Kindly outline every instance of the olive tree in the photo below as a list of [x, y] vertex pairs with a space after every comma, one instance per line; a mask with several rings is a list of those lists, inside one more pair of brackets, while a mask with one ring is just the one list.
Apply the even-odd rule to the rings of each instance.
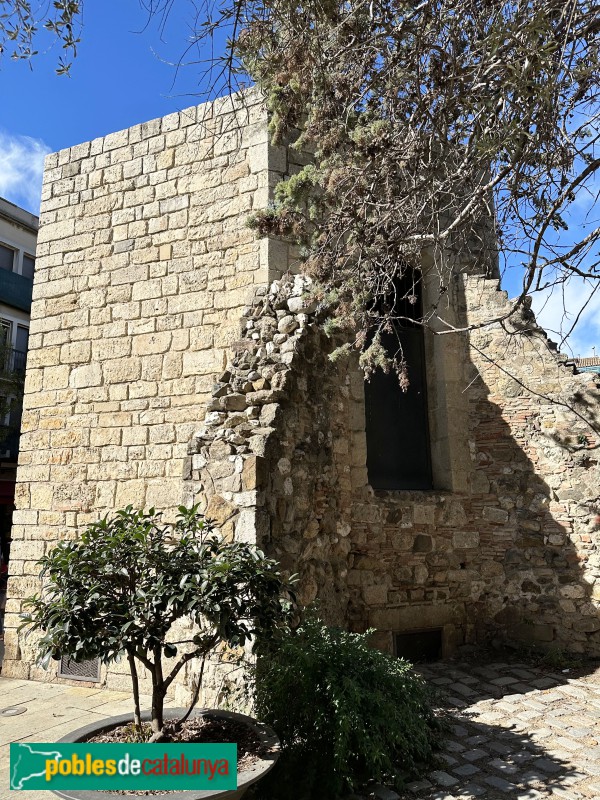
[[[405, 370], [401, 350], [391, 359], [377, 347], [378, 336], [402, 323], [397, 304], [385, 302], [409, 268], [420, 281], [425, 251], [434, 293], [416, 321], [440, 334], [455, 332], [457, 326], [450, 286], [460, 271], [473, 268], [496, 277], [498, 261], [521, 268], [523, 284], [510, 308], [479, 324], [504, 323], [508, 317], [528, 311], [528, 296], [581, 283], [580, 296], [594, 297], [600, 275], [600, 227], [590, 210], [598, 192], [600, 20], [595, 0], [302, 0], [197, 0], [192, 45], [212, 57], [209, 39], [225, 30], [230, 38], [222, 59], [224, 80], [209, 87], [216, 94], [230, 88], [237, 76], [249, 77], [265, 92], [274, 140], [284, 137], [313, 154], [312, 163], [278, 185], [274, 207], [254, 216], [252, 223], [260, 233], [287, 236], [303, 247], [305, 268], [314, 275], [330, 329], [344, 328], [350, 343], [364, 352], [363, 363]], [[75, 51], [77, 25], [85, 2], [56, 1], [51, 14], [38, 16], [26, 0], [0, 0], [7, 15], [0, 32], [15, 43], [15, 56], [31, 58], [37, 23], [45, 23], [70, 55]], [[148, 14], [166, 14], [179, 0], [141, 0]], [[580, 308], [565, 307], [575, 325]]]

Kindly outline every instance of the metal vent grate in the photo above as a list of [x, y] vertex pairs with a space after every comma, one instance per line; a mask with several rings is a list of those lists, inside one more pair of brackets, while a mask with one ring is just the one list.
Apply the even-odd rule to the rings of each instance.
[[74, 680], [82, 680], [96, 682], [100, 682], [100, 663], [99, 659], [94, 659], [76, 662], [66, 655], [61, 658], [58, 676], [68, 678]]
[[400, 633], [397, 633], [395, 637], [395, 650], [396, 656], [404, 658], [414, 663], [429, 663], [437, 661], [441, 659], [443, 655], [443, 651], [442, 628], [438, 629], [430, 629]]

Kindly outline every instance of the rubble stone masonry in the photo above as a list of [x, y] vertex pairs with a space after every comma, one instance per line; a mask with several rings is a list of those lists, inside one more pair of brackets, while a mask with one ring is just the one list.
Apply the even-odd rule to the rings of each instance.
[[[87, 522], [125, 505], [155, 506], [170, 516], [181, 502], [201, 501], [224, 535], [258, 542], [288, 570], [300, 574], [299, 597], [306, 604], [318, 599], [325, 617], [358, 630], [376, 627], [376, 645], [394, 651], [393, 633], [440, 628], [446, 654], [461, 644], [492, 639], [535, 641], [600, 656], [600, 563], [596, 543], [600, 497], [595, 419], [598, 407], [598, 378], [595, 374], [572, 375], [526, 309], [516, 320], [460, 335], [426, 335], [427, 375], [434, 491], [374, 492], [367, 482], [364, 381], [355, 359], [334, 363], [328, 358], [335, 345], [321, 332], [307, 279], [287, 274], [291, 254], [282, 242], [256, 239], [245, 223], [252, 210], [266, 207], [276, 181], [303, 163], [298, 154], [268, 145], [266, 112], [256, 101], [226, 98], [50, 155], [45, 174], [11, 562], [4, 675], [56, 680], [35, 666], [32, 645], [15, 633], [23, 598], [40, 588], [35, 562], [57, 539], [75, 535]], [[501, 315], [510, 307], [497, 282], [472, 266], [449, 287], [458, 326]], [[125, 684], [126, 677], [118, 664], [102, 677], [115, 688]], [[191, 662], [178, 690], [184, 695], [194, 676]]]
[[[195, 441], [194, 491], [210, 495], [210, 508], [233, 535], [249, 535], [262, 543], [290, 571], [300, 574], [299, 597], [305, 604], [317, 599], [327, 619], [359, 629], [376, 628], [375, 643], [393, 653], [393, 633], [440, 628], [444, 652], [449, 655], [457, 646], [496, 640], [556, 647], [592, 655], [600, 655], [600, 563], [597, 547], [599, 497], [597, 451], [598, 376], [572, 374], [529, 312], [465, 336], [428, 336], [428, 376], [435, 491], [374, 492], [367, 482], [364, 379], [355, 360], [333, 365], [328, 356], [333, 348], [302, 303], [309, 285], [297, 276], [260, 290], [254, 304], [244, 311], [246, 338], [237, 344], [231, 367], [216, 386], [205, 424]], [[471, 324], [503, 315], [510, 308], [506, 294], [498, 290], [498, 281], [473, 274], [456, 276], [454, 304], [459, 318]], [[250, 412], [253, 423], [239, 417]]]

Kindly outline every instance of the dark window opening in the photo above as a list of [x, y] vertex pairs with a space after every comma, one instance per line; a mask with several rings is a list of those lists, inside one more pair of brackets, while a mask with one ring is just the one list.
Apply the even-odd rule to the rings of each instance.
[[395, 653], [397, 657], [405, 659], [413, 663], [431, 663], [442, 659], [442, 628], [396, 634], [395, 639]]
[[0, 269], [8, 271], [13, 271], [14, 267], [15, 255], [15, 251], [12, 249], [0, 243]]
[[433, 489], [429, 438], [424, 342], [423, 327], [410, 321], [422, 318], [422, 303], [420, 280], [415, 280], [416, 272], [408, 270], [396, 282], [387, 309], [401, 319], [394, 321], [395, 330], [381, 333], [381, 341], [388, 355], [393, 356], [401, 349], [408, 368], [409, 385], [406, 391], [402, 390], [396, 371], [386, 373], [377, 369], [365, 383], [365, 401], [368, 480], [373, 489], [386, 490], [424, 490]]
[[22, 263], [22, 275], [29, 279], [33, 279], [34, 275], [35, 267], [35, 258], [24, 253]]

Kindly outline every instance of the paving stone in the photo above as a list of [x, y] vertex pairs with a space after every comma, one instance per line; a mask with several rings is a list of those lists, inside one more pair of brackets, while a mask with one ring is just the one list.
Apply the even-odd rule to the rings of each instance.
[[579, 738], [592, 737], [598, 735], [599, 732], [591, 728], [568, 728], [567, 732], [571, 738]]
[[482, 677], [491, 682], [492, 679], [499, 676], [499, 673], [496, 668], [492, 667], [482, 667], [478, 669], [478, 672]]
[[600, 764], [592, 762], [587, 762], [580, 765], [585, 771], [589, 775], [596, 776], [600, 776]]
[[473, 697], [478, 693], [474, 689], [462, 683], [455, 683], [452, 687], [453, 692], [457, 692], [465, 697]]
[[573, 771], [566, 774], [560, 778], [562, 784], [566, 786], [572, 786], [585, 780], [587, 776], [582, 772], [577, 771]]
[[508, 793], [514, 791], [517, 787], [513, 784], [501, 778], [494, 776], [489, 776], [483, 779], [487, 784], [500, 791]]
[[522, 751], [510, 755], [510, 760], [519, 766], [530, 761], [534, 757], [533, 753], [526, 751]]
[[461, 698], [455, 697], [457, 696], [447, 695], [447, 700], [455, 707], [459, 709], [463, 709], [468, 708], [469, 704]]
[[527, 710], [519, 712], [516, 716], [519, 719], [525, 722], [528, 722], [540, 716], [540, 712], [537, 710]]
[[505, 774], [515, 774], [518, 770], [517, 766], [498, 758], [496, 758], [489, 762], [489, 766]]
[[488, 744], [488, 749], [490, 749], [497, 753], [505, 755], [511, 753], [513, 748], [501, 742], [497, 741], [493, 741]]
[[590, 716], [586, 715], [579, 714], [577, 719], [578, 725], [582, 726], [599, 728], [599, 721], [597, 717]]
[[528, 698], [523, 699], [523, 703], [526, 707], [534, 709], [541, 711], [545, 711], [546, 707], [543, 703], [540, 702], [536, 699]]
[[551, 738], [544, 746], [545, 751], [547, 756], [550, 757], [560, 764], [563, 769], [567, 768], [573, 758], [577, 757], [570, 751], [563, 750], [556, 746]]
[[519, 732], [526, 731], [528, 727], [527, 723], [521, 720], [516, 717], [508, 718], [503, 723], [504, 727], [512, 729]]
[[561, 686], [559, 690], [560, 693], [568, 695], [572, 697], [585, 700], [588, 695], [587, 691], [580, 687], [570, 684], [572, 685]]
[[454, 735], [460, 737], [465, 737], [469, 735], [469, 730], [463, 726], [457, 725], [452, 725], [451, 729]]
[[500, 699], [503, 695], [503, 691], [501, 687], [495, 685], [490, 683], [482, 683], [480, 687], [482, 691], [484, 691], [494, 698]]
[[429, 774], [430, 779], [436, 783], [441, 786], [448, 787], [458, 784], [458, 779], [441, 770], [435, 770]]
[[494, 685], [502, 687], [511, 685], [517, 682], [517, 679], [510, 677], [506, 677], [496, 678], [490, 681]]
[[515, 795], [516, 800], [537, 800], [540, 798], [547, 797], [548, 795], [540, 793], [540, 792], [534, 789], [528, 789], [524, 791], [520, 791]]
[[457, 759], [447, 753], [441, 753], [440, 757], [446, 764], [446, 765], [451, 767], [459, 763]]
[[477, 720], [477, 730], [479, 731], [479, 735], [484, 735], [488, 740], [492, 737], [500, 735], [498, 726], [496, 725], [489, 724], [480, 720]]
[[530, 733], [531, 738], [535, 741], [538, 740], [543, 740], [549, 737], [553, 734], [552, 730], [548, 728], [540, 728]]
[[445, 741], [443, 746], [446, 751], [451, 752], [461, 752], [465, 750], [465, 746], [458, 742], [452, 741]]
[[547, 774], [540, 770], [530, 770], [521, 774], [519, 783], [525, 786], [532, 784], [541, 783], [546, 784], [550, 779]]
[[523, 680], [528, 681], [528, 682], [536, 679], [536, 674], [530, 670], [523, 668], [513, 668], [512, 671], [515, 675]]
[[583, 742], [578, 742], [573, 740], [566, 737], [559, 737], [555, 740], [559, 745], [567, 749], [567, 750], [576, 751], [580, 749], [585, 746]]
[[470, 783], [467, 784], [458, 791], [458, 796], [462, 798], [470, 798], [484, 796], [487, 794], [487, 789], [477, 784]]
[[476, 748], [470, 751], [468, 751], [462, 754], [463, 758], [471, 762], [476, 761], [484, 757], [487, 757], [488, 755], [484, 750]]
[[406, 785], [406, 789], [412, 792], [417, 792], [432, 788], [432, 783], [427, 780], [423, 779], [422, 780], [414, 781]]
[[531, 685], [536, 688], [543, 689], [553, 687], [557, 685], [556, 681], [552, 679], [547, 677], [542, 677], [544, 678], [539, 678], [531, 681]]
[[505, 714], [512, 715], [516, 713], [518, 709], [518, 704], [514, 703], [509, 703], [503, 700], [494, 704], [494, 711], [498, 712], [499, 711]]
[[499, 712], [491, 711], [478, 715], [478, 720], [489, 724], [495, 725], [500, 724], [505, 717], [505, 715]]
[[460, 766], [453, 769], [454, 773], [462, 777], [468, 777], [480, 772], [479, 768], [472, 764], [465, 764]]
[[464, 742], [472, 746], [487, 742], [489, 737], [479, 734], [466, 738]]
[[561, 772], [564, 768], [564, 766], [549, 758], [541, 757], [542, 758], [535, 759], [532, 763], [532, 767], [536, 769], [541, 770], [543, 773], [554, 774]]
[[546, 723], [550, 724], [552, 727], [565, 732], [570, 725], [569, 719], [562, 719], [560, 715], [553, 714], [549, 714], [544, 717]]

